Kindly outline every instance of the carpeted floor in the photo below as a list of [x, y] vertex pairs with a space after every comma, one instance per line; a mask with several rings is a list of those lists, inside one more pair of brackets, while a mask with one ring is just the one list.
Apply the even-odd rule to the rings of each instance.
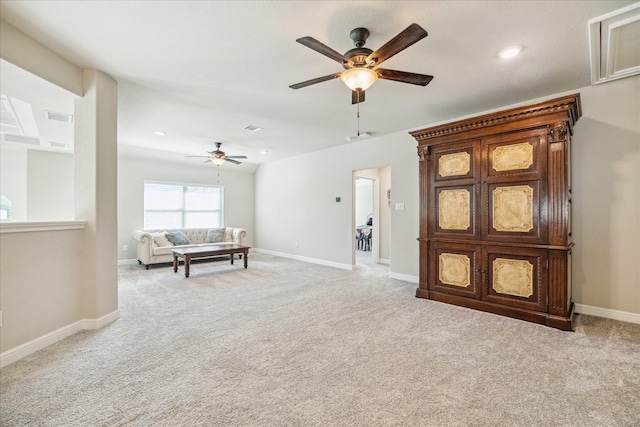
[[0, 370], [0, 426], [228, 426], [370, 426], [391, 425], [454, 426], [640, 426], [640, 325], [579, 315], [575, 333], [568, 332], [413, 297], [417, 285], [388, 278], [386, 266], [375, 265], [360, 256], [355, 271], [341, 270], [252, 252], [246, 271], [241, 263], [213, 262], [193, 264], [190, 279], [166, 266], [146, 270], [138, 266], [120, 266], [120, 319], [102, 330], [81, 332]]

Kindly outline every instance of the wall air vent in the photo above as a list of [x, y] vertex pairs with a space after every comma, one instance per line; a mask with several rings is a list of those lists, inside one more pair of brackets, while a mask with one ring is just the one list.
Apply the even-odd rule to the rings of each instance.
[[68, 144], [54, 141], [50, 141], [48, 142], [49, 146], [57, 148], [68, 148]]
[[51, 111], [45, 111], [46, 118], [49, 120], [67, 123], [72, 123], [74, 117], [70, 114], [53, 112]]
[[591, 63], [591, 84], [596, 84], [640, 74], [640, 3], [636, 3], [629, 6], [588, 21]]

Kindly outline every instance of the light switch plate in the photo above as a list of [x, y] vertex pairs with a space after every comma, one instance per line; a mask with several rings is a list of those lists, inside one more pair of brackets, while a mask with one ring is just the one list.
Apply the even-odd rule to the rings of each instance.
[[404, 203], [396, 203], [395, 206], [395, 210], [400, 211], [400, 210], [404, 210], [405, 208], [405, 207]]

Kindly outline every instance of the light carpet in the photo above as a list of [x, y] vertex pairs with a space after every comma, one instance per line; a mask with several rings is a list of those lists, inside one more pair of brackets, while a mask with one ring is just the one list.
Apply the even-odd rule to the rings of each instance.
[[416, 284], [388, 278], [387, 267], [371, 264], [348, 271], [251, 252], [248, 269], [222, 261], [193, 264], [190, 279], [166, 265], [146, 270], [139, 266], [120, 266], [120, 319], [101, 330], [81, 332], [0, 370], [0, 425], [5, 426], [317, 426], [379, 426], [384, 425], [451, 426], [640, 426], [640, 325], [579, 315], [575, 332], [564, 332], [543, 326], [414, 297]]

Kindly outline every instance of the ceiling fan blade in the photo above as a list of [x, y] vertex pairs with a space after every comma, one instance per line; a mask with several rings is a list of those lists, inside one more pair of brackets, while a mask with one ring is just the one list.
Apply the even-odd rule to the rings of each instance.
[[225, 160], [226, 161], [227, 161], [234, 164], [241, 164], [242, 162], [235, 160], [231, 159], [227, 157]]
[[429, 34], [421, 27], [419, 25], [414, 23], [408, 27], [384, 45], [372, 53], [365, 59], [365, 63], [369, 64], [378, 65], [398, 53], [420, 40]]
[[241, 155], [243, 156], [226, 156], [227, 159], [249, 159], [247, 158], [249, 157]]
[[352, 91], [352, 95], [351, 100], [352, 98], [352, 104], [354, 104], [361, 103], [365, 101], [365, 91]]
[[204, 163], [208, 163], [211, 162], [211, 159], [207, 159], [209, 160], [204, 161]]
[[433, 78], [433, 76], [414, 73], [385, 69], [375, 69], [381, 79], [391, 80], [400, 82], [413, 84], [422, 86], [426, 86]]
[[338, 52], [329, 47], [315, 39], [307, 36], [308, 37], [303, 37], [296, 40], [297, 42], [306, 46], [313, 50], [314, 50], [342, 64], [349, 63], [350, 60]]
[[341, 72], [337, 73], [320, 77], [303, 82], [288, 86], [291, 87], [289, 88], [296, 89], [303, 88], [304, 87], [330, 80], [337, 78], [341, 76]]

